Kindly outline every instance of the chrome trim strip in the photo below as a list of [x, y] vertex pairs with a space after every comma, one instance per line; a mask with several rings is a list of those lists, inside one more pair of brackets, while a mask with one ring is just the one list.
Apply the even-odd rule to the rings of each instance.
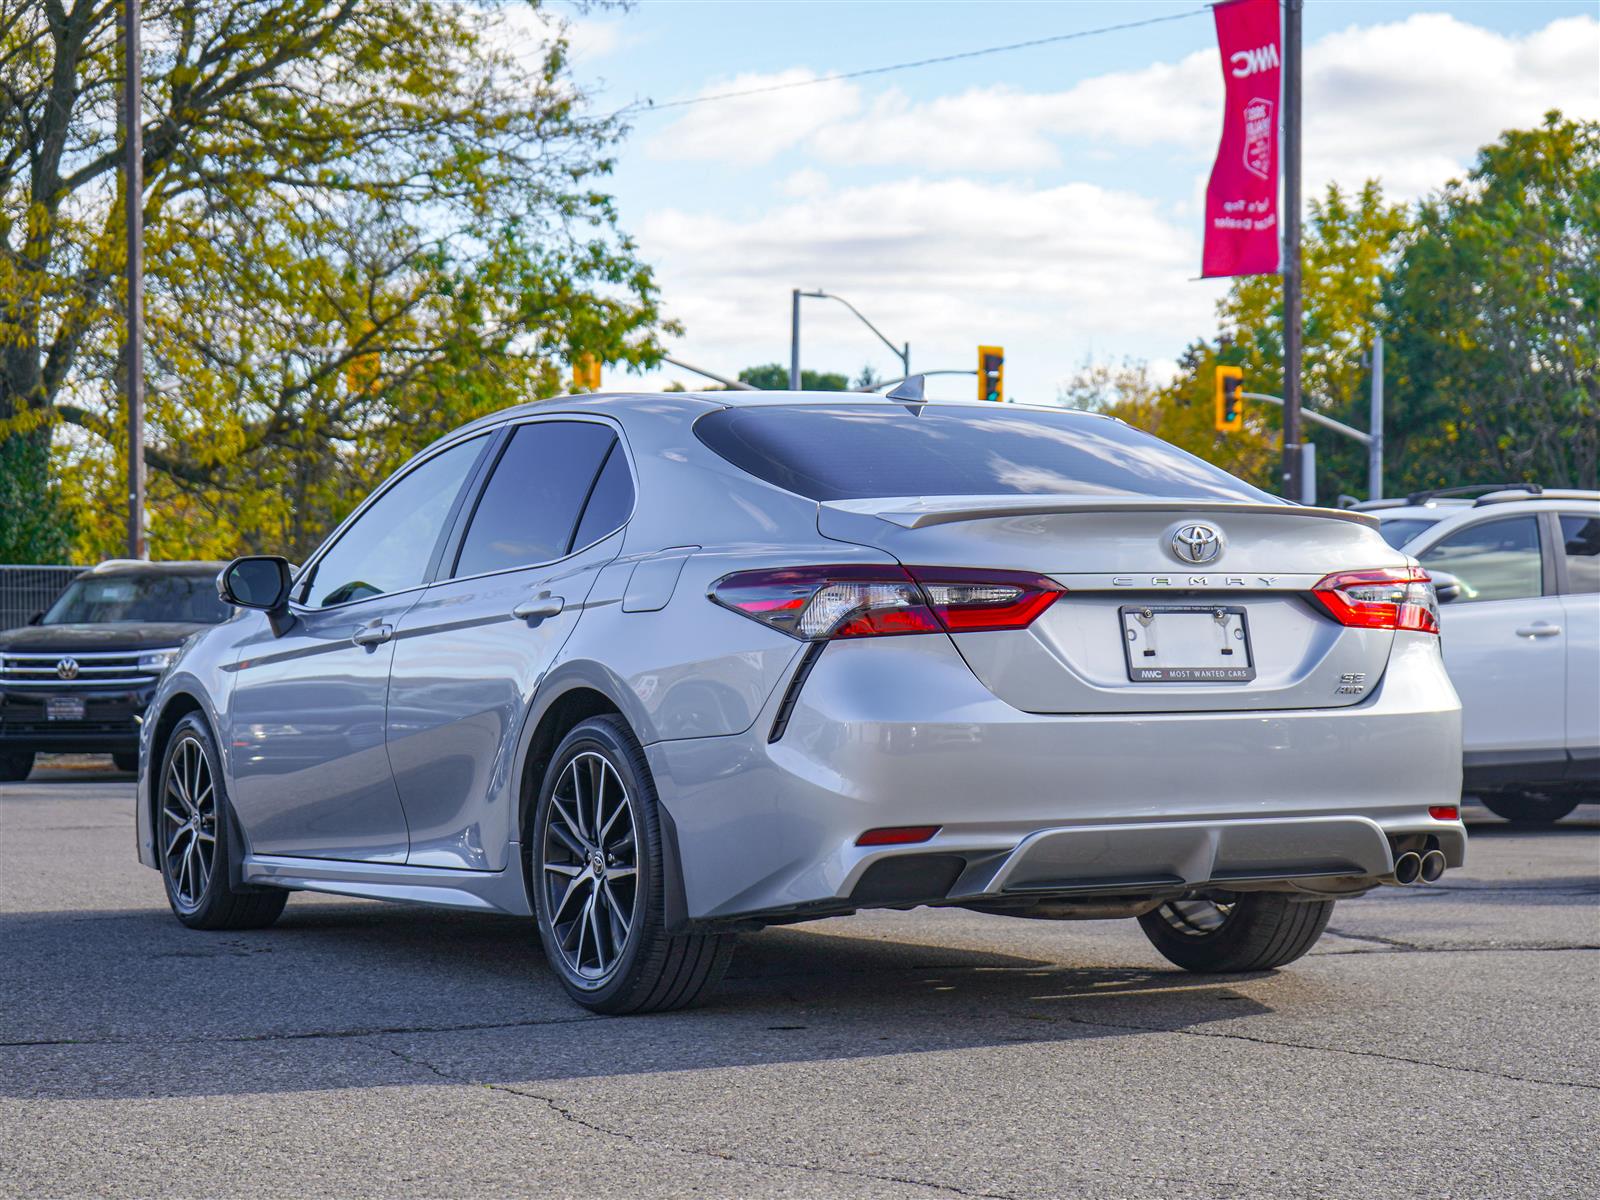
[[81, 662], [91, 660], [118, 659], [118, 658], [135, 659], [146, 654], [170, 652], [178, 650], [181, 646], [162, 646], [143, 649], [108, 652], [80, 652], [73, 650], [45, 651], [10, 651], [0, 650], [0, 657], [7, 661], [29, 659], [53, 663], [64, 657], [70, 657]]
[[0, 677], [0, 687], [33, 687], [56, 688], [126, 686], [143, 686], [155, 683], [160, 676], [148, 675], [140, 677], [118, 678], [78, 678], [67, 680], [58, 678], [16, 679]]

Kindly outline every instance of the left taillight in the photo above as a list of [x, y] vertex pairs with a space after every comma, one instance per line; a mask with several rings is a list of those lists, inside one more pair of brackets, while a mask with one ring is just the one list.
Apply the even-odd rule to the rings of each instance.
[[1433, 586], [1426, 573], [1419, 567], [1339, 572], [1326, 576], [1313, 587], [1312, 594], [1335, 619], [1345, 626], [1366, 628], [1415, 631], [1435, 634], [1439, 632], [1438, 608]]
[[812, 641], [939, 632], [972, 632], [1026, 628], [1065, 590], [1047, 578], [1028, 573], [960, 568], [841, 565], [819, 565], [735, 572], [715, 582], [709, 594], [714, 602], [800, 639]]

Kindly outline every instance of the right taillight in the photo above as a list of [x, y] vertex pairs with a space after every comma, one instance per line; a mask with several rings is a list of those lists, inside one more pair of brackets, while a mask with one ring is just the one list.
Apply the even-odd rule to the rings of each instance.
[[1437, 634], [1439, 630], [1437, 601], [1431, 581], [1420, 567], [1337, 572], [1326, 576], [1313, 587], [1312, 593], [1328, 612], [1343, 625], [1354, 627], [1413, 631]]
[[709, 594], [714, 602], [798, 638], [811, 641], [938, 632], [971, 632], [1027, 628], [1065, 589], [1047, 578], [1023, 572], [957, 568], [842, 565], [819, 565], [735, 572], [715, 582]]

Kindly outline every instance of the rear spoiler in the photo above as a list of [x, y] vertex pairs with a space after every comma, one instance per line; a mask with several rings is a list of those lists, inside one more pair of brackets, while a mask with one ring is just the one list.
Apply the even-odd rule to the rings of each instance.
[[989, 496], [896, 497], [824, 501], [820, 507], [840, 512], [869, 516], [909, 529], [958, 522], [1041, 514], [1149, 511], [1172, 511], [1184, 514], [1290, 515], [1342, 521], [1377, 529], [1380, 519], [1363, 512], [1302, 505], [1219, 501], [1197, 501], [1191, 498], [1063, 496], [1053, 495], [999, 495]]

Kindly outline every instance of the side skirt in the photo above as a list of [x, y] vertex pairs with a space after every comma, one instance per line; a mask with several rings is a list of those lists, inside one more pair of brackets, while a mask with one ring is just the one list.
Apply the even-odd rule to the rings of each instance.
[[241, 865], [242, 882], [252, 885], [321, 892], [379, 900], [410, 902], [527, 916], [532, 913], [521, 869], [521, 846], [512, 842], [506, 870], [491, 872], [247, 854]]

